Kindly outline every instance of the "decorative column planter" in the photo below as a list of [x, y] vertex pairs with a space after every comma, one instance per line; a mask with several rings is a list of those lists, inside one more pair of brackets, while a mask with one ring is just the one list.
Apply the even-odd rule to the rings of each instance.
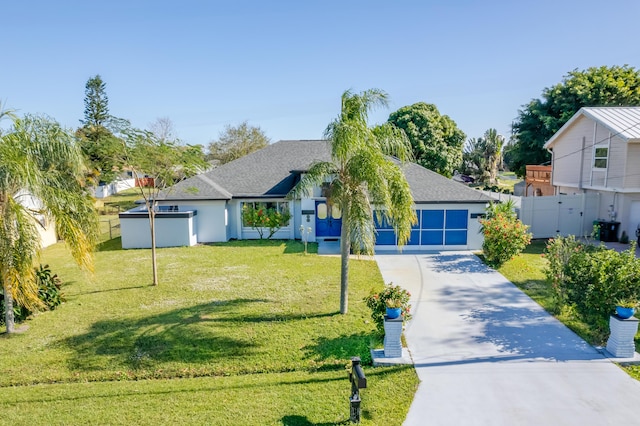
[[631, 317], [627, 319], [623, 319], [616, 315], [610, 315], [610, 329], [611, 333], [606, 346], [607, 351], [611, 353], [614, 357], [621, 358], [633, 358], [635, 350], [634, 339], [638, 329], [639, 320], [635, 317]]
[[385, 333], [384, 342], [384, 354], [385, 358], [398, 358], [402, 357], [402, 346], [401, 339], [403, 324], [403, 318], [402, 316], [392, 319], [385, 315], [384, 318], [384, 329]]

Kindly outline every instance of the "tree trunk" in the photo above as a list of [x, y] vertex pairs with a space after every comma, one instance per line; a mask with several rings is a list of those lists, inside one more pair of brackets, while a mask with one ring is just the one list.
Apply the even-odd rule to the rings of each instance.
[[152, 207], [149, 211], [149, 215], [151, 234], [151, 243], [152, 263], [153, 283], [154, 287], [158, 285], [157, 263], [156, 250], [156, 244], [155, 221], [155, 208], [152, 203]]
[[343, 210], [341, 233], [341, 277], [340, 300], [340, 314], [347, 314], [348, 310], [348, 281], [349, 261], [351, 241], [350, 242], [349, 229], [348, 206], [346, 204]]
[[9, 334], [14, 332], [14, 328], [15, 322], [14, 314], [13, 299], [11, 291], [8, 284], [3, 286], [4, 296], [5, 318], [6, 331], [8, 335]]

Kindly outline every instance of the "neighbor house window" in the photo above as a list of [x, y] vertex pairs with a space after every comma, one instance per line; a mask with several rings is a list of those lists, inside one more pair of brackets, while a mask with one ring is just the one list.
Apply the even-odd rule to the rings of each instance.
[[[243, 213], [242, 218], [242, 223], [243, 227], [252, 227], [255, 225], [249, 222], [251, 222], [250, 216], [244, 213], [250, 210], [258, 212], [265, 214], [269, 212], [277, 212], [285, 215], [289, 215], [289, 207], [288, 202], [255, 202], [244, 202], [242, 209]], [[288, 222], [287, 224], [283, 226], [288, 226]]]
[[599, 169], [607, 169], [608, 153], [608, 147], [604, 146], [596, 146], [594, 154], [594, 162], [593, 167]]

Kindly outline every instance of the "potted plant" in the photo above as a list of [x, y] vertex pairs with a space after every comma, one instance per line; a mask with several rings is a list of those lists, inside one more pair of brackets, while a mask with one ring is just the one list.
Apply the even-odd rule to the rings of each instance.
[[634, 298], [625, 298], [617, 300], [615, 308], [617, 317], [624, 319], [627, 319], [633, 316], [638, 305], [638, 300]]
[[403, 322], [408, 321], [411, 317], [410, 311], [411, 307], [409, 300], [411, 296], [409, 292], [398, 285], [393, 285], [393, 283], [385, 284], [385, 288], [379, 292], [373, 292], [365, 298], [365, 303], [371, 310], [371, 316], [379, 331], [384, 333], [384, 321], [386, 315], [390, 319], [402, 317]]
[[402, 313], [402, 301], [397, 298], [392, 298], [385, 301], [386, 309], [386, 314], [388, 318], [393, 319], [398, 318]]

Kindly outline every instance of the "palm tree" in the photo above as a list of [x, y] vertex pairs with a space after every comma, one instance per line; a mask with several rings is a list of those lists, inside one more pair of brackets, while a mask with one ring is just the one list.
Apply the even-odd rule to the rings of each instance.
[[51, 220], [55, 223], [57, 233], [66, 243], [76, 261], [83, 267], [92, 268], [91, 252], [96, 241], [98, 225], [97, 218], [91, 199], [81, 186], [84, 179], [82, 155], [70, 133], [61, 128], [57, 122], [45, 117], [27, 116], [21, 119], [5, 112], [0, 114], [13, 119], [13, 126], [7, 133], [0, 135], [0, 281], [4, 294], [6, 331], [11, 334], [14, 330], [14, 320], [13, 309], [14, 301], [32, 311], [42, 306], [38, 296], [38, 290], [33, 270], [41, 248], [38, 227]]
[[498, 134], [496, 129], [491, 128], [486, 131], [484, 137], [484, 153], [487, 167], [489, 174], [489, 182], [493, 184], [497, 183], [497, 175], [498, 167], [501, 162], [502, 150], [504, 143], [504, 137]]
[[399, 245], [403, 245], [409, 240], [411, 227], [417, 220], [413, 208], [413, 199], [399, 161], [394, 161], [390, 156], [394, 156], [403, 161], [410, 158], [411, 146], [404, 132], [388, 123], [372, 129], [368, 125], [368, 113], [376, 107], [387, 106], [388, 98], [385, 92], [376, 89], [372, 89], [357, 94], [347, 91], [342, 94], [341, 114], [325, 129], [325, 137], [330, 145], [332, 162], [315, 162], [289, 195], [296, 197], [306, 194], [329, 178], [328, 203], [339, 206], [342, 212], [341, 245], [341, 285], [340, 312], [346, 315], [348, 308], [348, 269], [350, 252], [373, 254], [375, 235], [372, 205], [379, 220], [385, 220], [396, 229]]

